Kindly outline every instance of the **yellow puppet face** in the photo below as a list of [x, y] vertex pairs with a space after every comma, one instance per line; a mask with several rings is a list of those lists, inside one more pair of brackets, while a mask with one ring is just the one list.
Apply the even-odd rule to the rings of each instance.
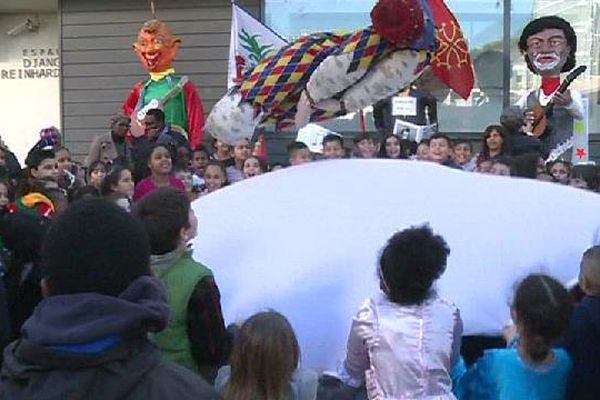
[[172, 67], [172, 63], [176, 56], [181, 40], [172, 34], [170, 30], [165, 23], [157, 20], [152, 20], [145, 23], [139, 33], [137, 42], [133, 46], [137, 55], [145, 69], [150, 72], [162, 72]]

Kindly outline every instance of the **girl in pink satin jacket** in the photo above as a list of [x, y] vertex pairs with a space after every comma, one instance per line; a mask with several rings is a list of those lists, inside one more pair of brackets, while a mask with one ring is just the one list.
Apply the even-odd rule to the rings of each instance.
[[406, 229], [392, 236], [381, 254], [379, 265], [380, 286], [383, 293], [364, 302], [353, 321], [348, 340], [346, 357], [339, 375], [344, 383], [356, 387], [366, 384], [369, 400], [425, 399], [430, 400], [457, 399], [452, 393], [452, 369], [460, 361], [460, 343], [462, 332], [462, 323], [458, 309], [453, 304], [438, 297], [431, 285], [441, 276], [445, 269], [449, 248], [442, 237], [434, 234], [428, 225]]

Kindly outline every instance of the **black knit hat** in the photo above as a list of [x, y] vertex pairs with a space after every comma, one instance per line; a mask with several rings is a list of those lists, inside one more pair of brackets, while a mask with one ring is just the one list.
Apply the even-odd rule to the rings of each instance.
[[531, 61], [527, 55], [527, 39], [531, 36], [540, 32], [546, 29], [559, 29], [563, 31], [568, 44], [570, 47], [570, 52], [567, 58], [567, 60], [561, 71], [562, 72], [567, 72], [574, 68], [576, 64], [577, 38], [575, 32], [569, 22], [562, 18], [557, 16], [544, 16], [531, 21], [524, 29], [519, 40], [518, 46], [521, 52], [525, 55], [525, 59], [529, 69], [535, 73], [535, 69]]
[[93, 292], [116, 296], [129, 286], [133, 280], [141, 276], [150, 274], [149, 266], [150, 250], [148, 237], [142, 225], [126, 212], [116, 205], [101, 199], [90, 199], [75, 203], [51, 225], [42, 248], [42, 257], [45, 275], [52, 295]]
[[39, 147], [36, 145], [31, 149], [27, 155], [25, 162], [26, 166], [30, 168], [38, 168], [42, 161], [46, 159], [51, 159], [55, 158], [55, 153], [52, 147], [45, 146]]

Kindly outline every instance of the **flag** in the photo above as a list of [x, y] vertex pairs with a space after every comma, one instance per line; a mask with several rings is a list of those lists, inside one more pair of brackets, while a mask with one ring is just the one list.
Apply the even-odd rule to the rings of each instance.
[[436, 27], [436, 37], [439, 43], [438, 48], [431, 62], [431, 68], [435, 75], [445, 84], [466, 100], [469, 96], [474, 85], [474, 74], [471, 60], [468, 45], [457, 20], [442, 0], [428, 0], [433, 14], [434, 23]]
[[276, 51], [287, 43], [284, 39], [235, 3], [232, 3], [232, 17], [228, 73], [228, 88], [234, 86], [241, 78], [246, 71], [252, 68], [262, 60]]

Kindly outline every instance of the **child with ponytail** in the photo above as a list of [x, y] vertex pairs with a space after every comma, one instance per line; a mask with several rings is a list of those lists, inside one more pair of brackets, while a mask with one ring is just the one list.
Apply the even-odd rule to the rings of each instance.
[[542, 274], [531, 274], [522, 281], [516, 289], [511, 310], [512, 317], [516, 327], [517, 338], [513, 347], [486, 351], [483, 356], [459, 381], [455, 390], [460, 399], [521, 400], [539, 399], [548, 400], [561, 400], [566, 398], [567, 380], [572, 367], [572, 363], [566, 351], [552, 347], [565, 332], [570, 319], [570, 305], [568, 292], [561, 283], [549, 276]]

